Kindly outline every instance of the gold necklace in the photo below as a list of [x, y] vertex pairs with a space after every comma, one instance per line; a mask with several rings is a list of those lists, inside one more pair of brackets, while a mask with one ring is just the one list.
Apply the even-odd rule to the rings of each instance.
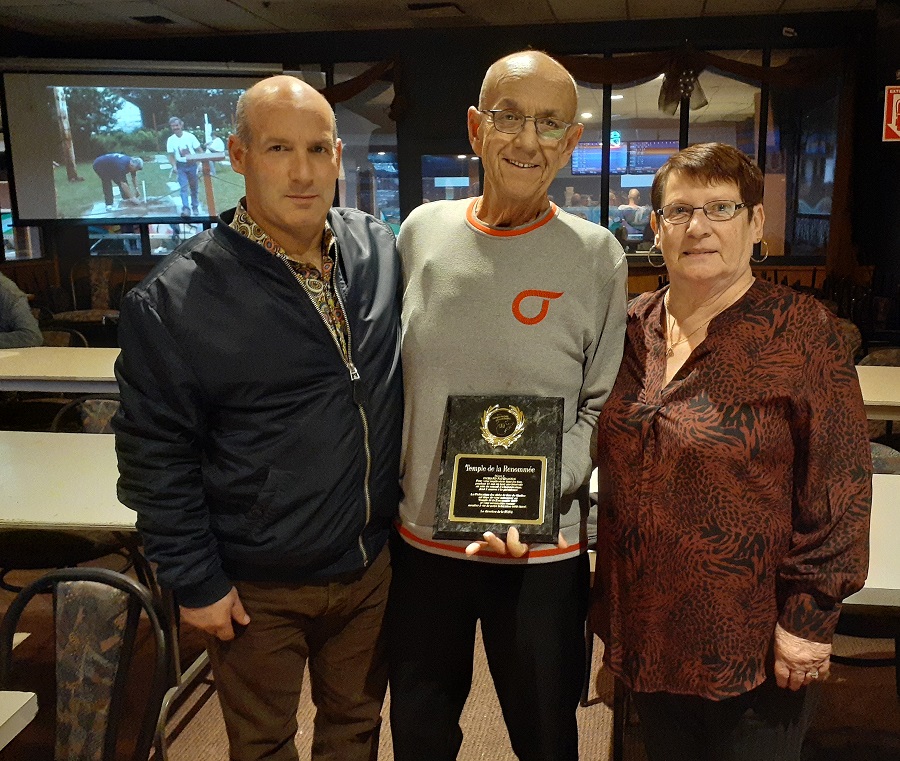
[[670, 339], [674, 331], [675, 323], [675, 318], [671, 314], [669, 307], [669, 291], [666, 291], [664, 298], [664, 305], [666, 310], [667, 326], [667, 344], [666, 357], [672, 357], [676, 346], [686, 342], [695, 334], [705, 327], [716, 317], [731, 304], [726, 304], [705, 321], [692, 331], [678, 340], [671, 343]]

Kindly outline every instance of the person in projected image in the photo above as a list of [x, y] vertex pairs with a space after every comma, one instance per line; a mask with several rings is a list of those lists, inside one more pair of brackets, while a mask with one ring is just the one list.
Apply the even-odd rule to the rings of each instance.
[[187, 160], [188, 156], [202, 152], [201, 144], [193, 134], [184, 130], [183, 120], [173, 115], [168, 122], [172, 132], [167, 141], [166, 149], [171, 165], [175, 167], [179, 186], [182, 207], [181, 212], [182, 218], [188, 218], [192, 215], [199, 215], [198, 162]]
[[313, 761], [371, 761], [377, 754], [387, 670], [382, 624], [391, 574], [387, 537], [398, 507], [402, 395], [399, 352], [399, 262], [391, 227], [356, 209], [331, 208], [343, 154], [333, 111], [319, 92], [295, 77], [279, 76], [259, 81], [241, 96], [228, 146], [232, 168], [244, 177], [245, 197], [212, 228], [183, 243], [124, 298], [118, 332], [121, 351], [116, 367], [122, 403], [114, 424], [120, 473], [118, 498], [135, 510], [147, 557], [157, 565], [160, 584], [174, 591], [183, 623], [204, 632], [234, 761], [296, 761], [297, 712], [306, 667], [317, 712], [311, 729]]
[[[134, 205], [139, 201], [140, 197], [137, 181], [137, 171], [143, 169], [143, 160], [139, 157], [132, 157], [119, 153], [110, 153], [99, 156], [91, 166], [101, 181], [104, 197], [106, 211], [113, 211], [115, 207], [113, 188], [114, 184], [118, 187], [123, 204]], [[132, 187], [129, 187], [127, 179], [130, 174]]]

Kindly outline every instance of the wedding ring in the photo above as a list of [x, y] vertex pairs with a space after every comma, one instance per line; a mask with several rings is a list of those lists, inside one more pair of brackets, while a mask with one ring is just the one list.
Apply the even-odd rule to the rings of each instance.
[[813, 670], [806, 672], [806, 676], [814, 680], [819, 678], [819, 674], [818, 669], [813, 669]]

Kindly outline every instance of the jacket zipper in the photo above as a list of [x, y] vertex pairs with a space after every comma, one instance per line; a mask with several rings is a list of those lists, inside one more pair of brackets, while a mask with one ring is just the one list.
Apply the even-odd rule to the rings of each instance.
[[[323, 322], [337, 349], [338, 353], [348, 370], [354, 390], [361, 376], [352, 360], [352, 335], [350, 323], [337, 281], [338, 260], [339, 252], [336, 246], [334, 271], [332, 272], [334, 293], [341, 307], [345, 321], [347, 332], [347, 356], [345, 357], [339, 343], [326, 318], [313, 301], [313, 306]], [[366, 413], [362, 403], [356, 400], [354, 392], [354, 401], [358, 408], [363, 426], [366, 467], [364, 482], [365, 511], [366, 509], [364, 529], [368, 525], [371, 519], [370, 479], [371, 471], [371, 454], [369, 440], [369, 427]], [[358, 538], [358, 544], [363, 560], [364, 566], [369, 566], [369, 557], [364, 545], [362, 533]], [[303, 283], [298, 273], [289, 266], [285, 264], [312, 303], [312, 298]]]

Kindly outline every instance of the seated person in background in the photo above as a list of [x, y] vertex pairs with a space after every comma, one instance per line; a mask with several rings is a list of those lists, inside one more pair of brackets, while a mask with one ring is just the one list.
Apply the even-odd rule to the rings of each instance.
[[0, 349], [38, 346], [43, 343], [43, 337], [37, 322], [30, 309], [26, 296], [13, 281], [4, 275], [0, 274]]
[[[625, 238], [625, 233], [622, 220], [622, 215], [619, 211], [619, 200], [614, 190], [609, 190], [608, 213], [608, 228], [617, 238], [621, 243]], [[618, 230], [622, 230], [621, 237]]]
[[[114, 208], [114, 200], [112, 188], [113, 182], [118, 186], [123, 200], [131, 202], [140, 198], [135, 173], [143, 168], [143, 160], [138, 157], [132, 157], [119, 153], [108, 153], [100, 156], [93, 162], [92, 167], [101, 180], [107, 212]], [[130, 172], [133, 188], [133, 194], [127, 183], [127, 177]]]
[[649, 218], [649, 207], [645, 206], [641, 204], [641, 195], [640, 190], [636, 188], [632, 188], [628, 194], [628, 202], [619, 206], [619, 210], [626, 213], [622, 216], [631, 224], [645, 224]]
[[633, 188], [628, 191], [628, 203], [620, 205], [618, 209], [621, 214], [621, 218], [627, 234], [627, 240], [633, 241], [644, 239], [644, 231], [649, 221], [650, 213], [650, 207], [641, 205], [641, 194], [639, 189]]

